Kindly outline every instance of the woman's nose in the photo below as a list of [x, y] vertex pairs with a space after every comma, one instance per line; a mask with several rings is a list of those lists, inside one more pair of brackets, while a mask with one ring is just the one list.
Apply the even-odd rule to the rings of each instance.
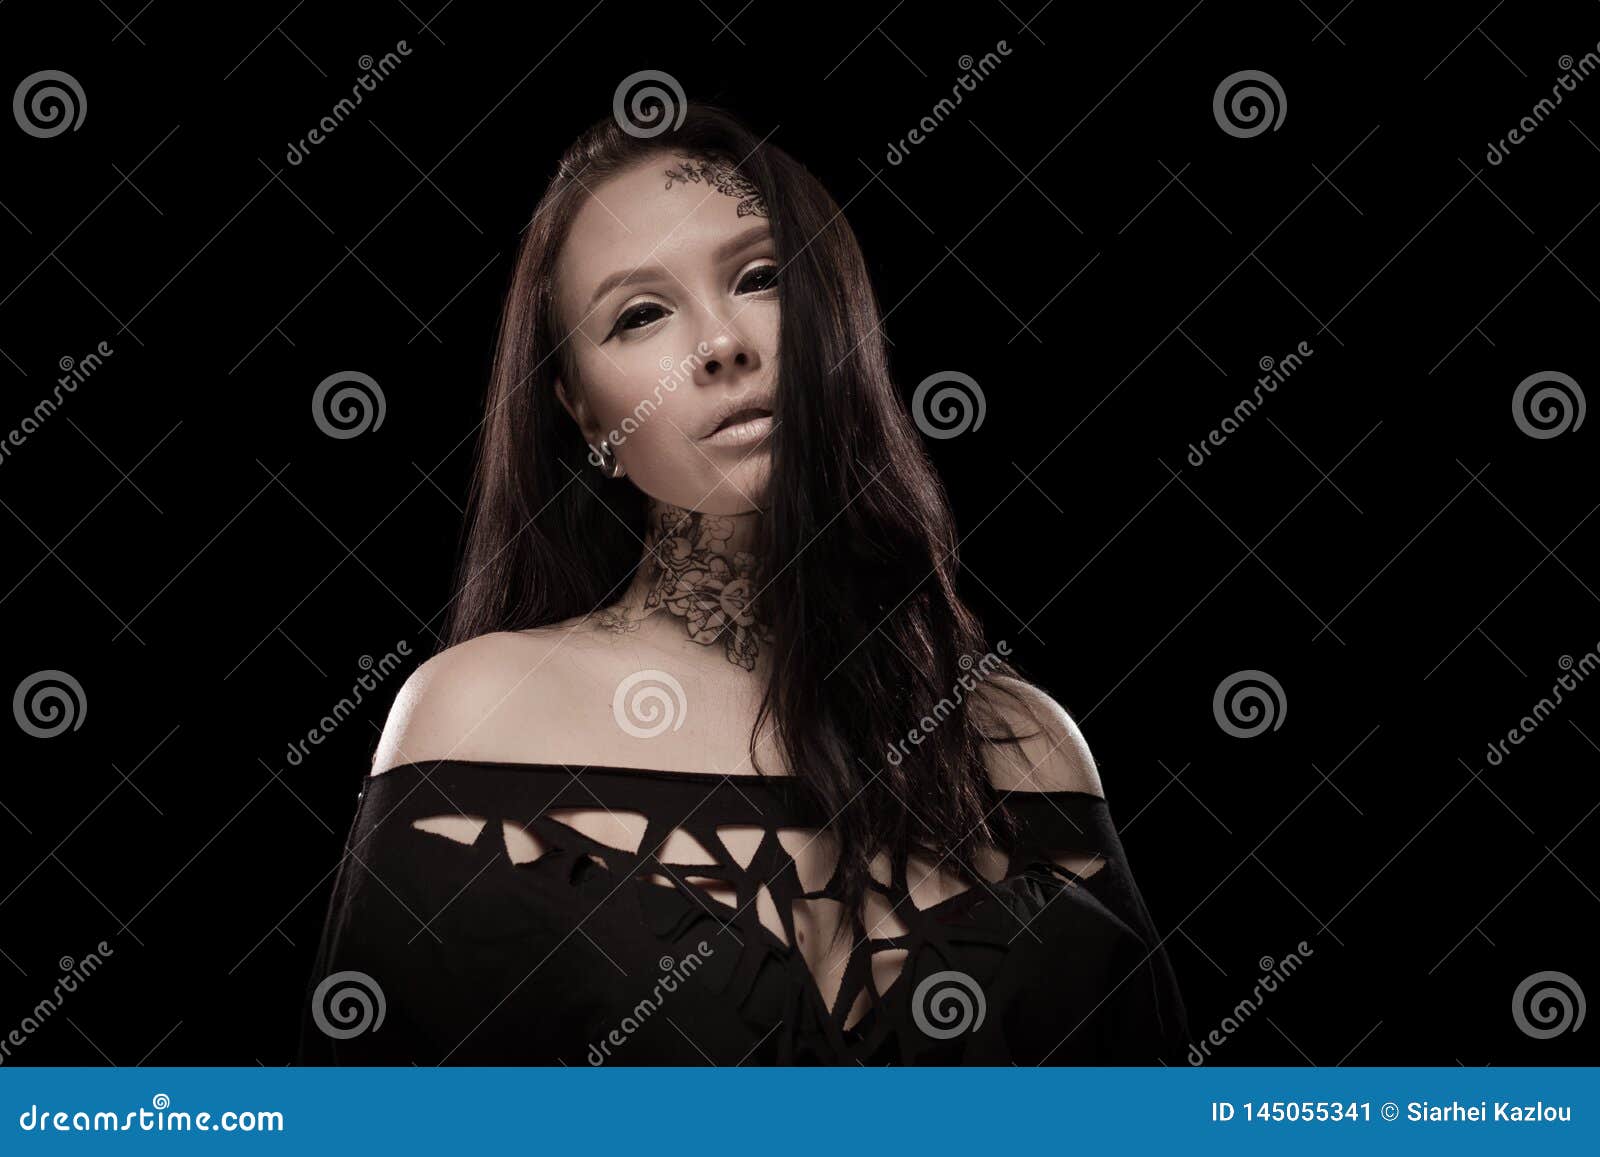
[[698, 384], [723, 383], [746, 372], [759, 368], [760, 362], [758, 353], [737, 331], [724, 326], [707, 344], [711, 352], [697, 365], [695, 377]]

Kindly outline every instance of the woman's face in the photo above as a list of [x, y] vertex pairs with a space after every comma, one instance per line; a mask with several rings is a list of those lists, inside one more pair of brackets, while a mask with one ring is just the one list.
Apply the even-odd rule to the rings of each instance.
[[608, 441], [629, 478], [647, 495], [680, 508], [730, 515], [759, 508], [769, 471], [779, 328], [778, 267], [765, 208], [753, 189], [722, 165], [663, 153], [591, 188], [574, 220], [556, 266], [557, 302], [579, 381], [557, 381], [562, 400], [592, 449]]

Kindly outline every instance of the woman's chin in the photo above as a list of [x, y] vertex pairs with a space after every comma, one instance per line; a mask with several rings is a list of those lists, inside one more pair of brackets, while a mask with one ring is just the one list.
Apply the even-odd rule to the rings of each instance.
[[701, 492], [705, 497], [694, 505], [694, 509], [710, 514], [733, 515], [758, 511], [764, 507], [769, 473], [769, 463], [763, 454], [761, 462], [748, 460], [731, 470], [724, 476], [707, 481]]
[[699, 513], [729, 517], [760, 512], [764, 505], [761, 495], [752, 495], [748, 497], [732, 491], [725, 495], [719, 492], [692, 508]]

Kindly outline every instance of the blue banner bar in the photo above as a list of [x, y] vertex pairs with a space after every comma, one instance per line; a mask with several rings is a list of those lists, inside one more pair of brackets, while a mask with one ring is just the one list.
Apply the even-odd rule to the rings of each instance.
[[234, 1146], [296, 1152], [456, 1153], [465, 1141], [500, 1143], [516, 1152], [645, 1153], [696, 1143], [807, 1157], [829, 1150], [983, 1154], [999, 1146], [1046, 1154], [1148, 1151], [1148, 1146], [1187, 1142], [1225, 1146], [1228, 1153], [1417, 1153], [1424, 1146], [1455, 1153], [1600, 1153], [1596, 1068], [826, 1069], [629, 1069], [612, 1066], [605, 1070], [501, 1068], [0, 1068], [1, 1153], [98, 1150], [169, 1151], [192, 1144], [215, 1153]]

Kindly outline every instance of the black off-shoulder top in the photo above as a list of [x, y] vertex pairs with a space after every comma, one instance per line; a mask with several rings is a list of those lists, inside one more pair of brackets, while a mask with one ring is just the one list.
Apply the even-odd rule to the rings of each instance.
[[[842, 978], [820, 987], [797, 934], [796, 910], [834, 898], [836, 880], [805, 879], [791, 854], [798, 834], [825, 827], [794, 778], [454, 760], [402, 765], [366, 780], [338, 868], [299, 1029], [299, 1063], [388, 1065], [1179, 1064], [1189, 1045], [1184, 1008], [1170, 963], [1128, 867], [1104, 798], [1074, 791], [994, 793], [1022, 822], [1001, 877], [919, 908], [901, 864], [874, 881], [868, 936], [844, 942]], [[634, 848], [600, 843], [548, 814], [560, 808], [635, 813], [645, 830]], [[657, 857], [676, 829], [699, 846], [691, 864]], [[471, 823], [453, 836], [428, 829], [428, 817], [465, 816]], [[871, 962], [881, 952], [902, 963], [886, 984]]]

